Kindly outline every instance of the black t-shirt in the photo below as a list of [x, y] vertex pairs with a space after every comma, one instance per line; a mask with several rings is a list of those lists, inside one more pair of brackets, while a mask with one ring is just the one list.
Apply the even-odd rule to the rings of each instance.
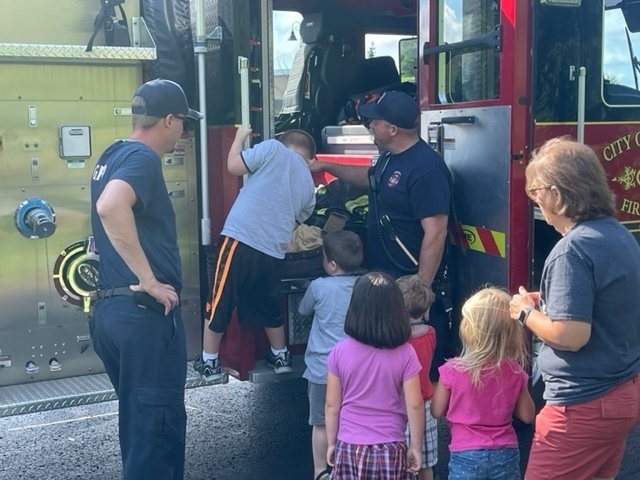
[[[415, 145], [396, 155], [391, 155], [380, 180], [378, 200], [378, 218], [376, 218], [375, 195], [370, 189], [370, 195], [368, 222], [368, 264], [370, 269], [381, 269], [397, 275], [409, 273], [399, 268], [389, 259], [382, 242], [395, 262], [408, 269], [416, 269], [398, 244], [379, 228], [379, 217], [385, 214], [389, 217], [396, 235], [418, 262], [420, 249], [424, 235], [421, 219], [438, 215], [449, 215], [450, 205], [451, 175], [443, 159], [421, 139]], [[380, 169], [385, 154], [382, 154], [376, 166]], [[368, 173], [374, 172], [376, 167], [372, 167]]]
[[137, 194], [137, 201], [133, 208], [139, 241], [155, 276], [160, 283], [170, 284], [179, 292], [182, 286], [181, 265], [177, 242], [176, 221], [175, 214], [162, 173], [161, 160], [153, 150], [140, 142], [126, 142], [118, 141], [109, 147], [101, 156], [92, 174], [91, 189], [91, 217], [93, 233], [100, 258], [99, 278], [98, 283], [99, 288], [108, 288], [136, 284], [140, 282], [114, 248], [106, 234], [101, 221], [96, 211], [96, 202], [109, 180], [119, 179], [129, 184]]

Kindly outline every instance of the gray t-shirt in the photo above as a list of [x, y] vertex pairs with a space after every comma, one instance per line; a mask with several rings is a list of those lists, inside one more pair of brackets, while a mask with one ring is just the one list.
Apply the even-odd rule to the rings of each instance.
[[327, 357], [335, 345], [346, 337], [344, 330], [344, 323], [350, 301], [354, 283], [358, 277], [353, 275], [339, 275], [335, 276], [319, 278], [311, 282], [299, 306], [299, 312], [304, 315], [314, 315], [305, 355], [306, 368], [303, 377], [313, 383], [322, 384], [327, 384]]
[[302, 223], [312, 214], [315, 204], [315, 188], [309, 168], [302, 156], [286, 147], [277, 140], [270, 139], [242, 152], [242, 159], [250, 173], [226, 219], [222, 234], [237, 240], [269, 256], [280, 259], [284, 258], [296, 221]]
[[599, 397], [640, 372], [640, 247], [630, 232], [611, 216], [578, 223], [556, 244], [546, 261], [543, 269], [540, 293], [540, 309], [552, 319], [582, 321], [591, 323], [591, 336], [586, 345], [576, 352], [557, 350], [545, 344], [540, 349], [538, 360], [545, 383], [544, 397], [548, 404], [569, 405], [586, 402]]

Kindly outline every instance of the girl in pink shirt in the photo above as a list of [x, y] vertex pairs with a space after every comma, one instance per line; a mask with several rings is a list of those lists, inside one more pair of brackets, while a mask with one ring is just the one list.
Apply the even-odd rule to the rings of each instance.
[[[333, 467], [331, 480], [375, 479], [380, 480], [410, 480], [420, 467], [424, 423], [424, 407], [418, 373], [422, 369], [414, 349], [407, 342], [411, 336], [411, 326], [400, 289], [388, 274], [373, 272], [363, 276], [356, 281], [345, 321], [345, 332], [349, 337], [338, 343], [330, 353], [327, 362], [328, 370], [325, 415], [325, 423], [328, 442], [327, 462]], [[411, 433], [409, 448], [405, 442], [405, 429], [408, 420]]]
[[522, 326], [510, 318], [509, 307], [511, 296], [505, 291], [495, 288], [485, 288], [469, 298], [462, 308], [462, 320], [459, 331], [463, 349], [460, 356], [450, 360], [439, 368], [440, 378], [431, 405], [431, 413], [436, 419], [445, 415], [449, 423], [451, 433], [449, 475], [449, 480], [488, 479], [520, 480], [519, 453], [516, 434], [512, 424], [513, 413], [525, 423], [531, 423], [535, 415], [534, 403], [528, 391], [528, 376], [523, 367], [527, 358]]

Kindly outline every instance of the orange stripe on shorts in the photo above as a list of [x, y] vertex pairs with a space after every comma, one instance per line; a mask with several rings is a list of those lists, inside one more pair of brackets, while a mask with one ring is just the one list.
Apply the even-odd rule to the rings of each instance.
[[[212, 294], [212, 303], [209, 309], [209, 318], [206, 320], [209, 325], [213, 319], [216, 309], [225, 286], [234, 252], [239, 242], [237, 240], [226, 237], [220, 249], [220, 252], [218, 256], [214, 278], [214, 284]], [[223, 269], [222, 274], [220, 277], [221, 269], [221, 265]], [[233, 242], [228, 246], [229, 241]]]

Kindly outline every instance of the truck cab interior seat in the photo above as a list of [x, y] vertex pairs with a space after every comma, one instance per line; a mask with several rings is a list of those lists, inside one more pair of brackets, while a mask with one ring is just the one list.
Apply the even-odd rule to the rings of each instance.
[[369, 92], [387, 86], [397, 85], [400, 84], [400, 76], [394, 59], [390, 56], [382, 56], [363, 59], [354, 67], [352, 93], [357, 94]]
[[603, 87], [603, 95], [606, 102], [613, 105], [640, 105], [640, 91], [628, 86], [612, 83], [605, 79]]
[[357, 111], [360, 104], [376, 101], [383, 92], [393, 90], [405, 93], [416, 99], [417, 89], [415, 82], [402, 82], [394, 59], [389, 56], [382, 56], [363, 59], [357, 63], [354, 68], [351, 92], [347, 100], [339, 110], [334, 124], [341, 125], [357, 125], [363, 123]]
[[318, 139], [321, 128], [328, 117], [332, 118], [346, 97], [351, 79], [351, 49], [346, 45], [335, 42], [320, 13], [305, 15], [300, 27], [300, 35], [303, 42], [295, 56], [283, 97], [283, 105], [275, 124], [276, 133], [296, 128], [305, 130]]
[[324, 50], [320, 68], [320, 81], [316, 88], [314, 99], [315, 110], [325, 119], [334, 118], [337, 111], [347, 99], [351, 87], [352, 77], [352, 51], [348, 45], [333, 43], [327, 46]]

